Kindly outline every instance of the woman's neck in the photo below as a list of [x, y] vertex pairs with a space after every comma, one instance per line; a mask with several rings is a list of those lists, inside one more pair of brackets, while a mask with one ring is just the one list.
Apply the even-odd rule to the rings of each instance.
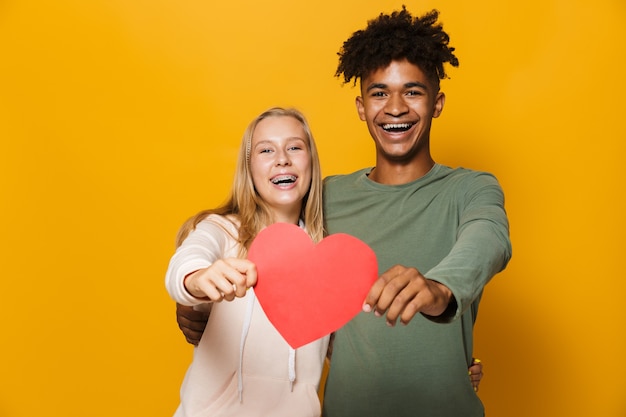
[[282, 212], [278, 212], [274, 211], [272, 215], [272, 219], [274, 223], [281, 223], [298, 224], [300, 219], [300, 211], [296, 212], [292, 212], [286, 213]]

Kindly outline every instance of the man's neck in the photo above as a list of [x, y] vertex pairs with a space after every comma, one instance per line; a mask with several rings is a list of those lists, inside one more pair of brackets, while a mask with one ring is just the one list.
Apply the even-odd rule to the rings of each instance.
[[387, 160], [381, 161], [377, 161], [376, 165], [368, 175], [369, 179], [380, 184], [391, 185], [399, 185], [408, 183], [416, 180], [424, 176], [432, 169], [435, 163], [430, 156], [423, 161], [413, 161], [407, 164], [391, 162]]

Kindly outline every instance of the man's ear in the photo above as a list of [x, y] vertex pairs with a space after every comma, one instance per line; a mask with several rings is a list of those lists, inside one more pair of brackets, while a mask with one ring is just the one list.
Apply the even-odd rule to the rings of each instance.
[[362, 121], [365, 121], [365, 112], [363, 100], [362, 96], [357, 96], [355, 100], [355, 102], [357, 110], [359, 117]]
[[433, 118], [435, 118], [439, 117], [443, 110], [445, 102], [445, 93], [444, 93], [440, 91], [437, 94], [434, 105]]

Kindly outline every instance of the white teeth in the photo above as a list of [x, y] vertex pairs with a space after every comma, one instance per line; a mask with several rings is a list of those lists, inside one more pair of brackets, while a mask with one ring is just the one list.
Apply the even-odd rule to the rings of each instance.
[[296, 181], [296, 176], [292, 175], [283, 175], [272, 178], [271, 182], [274, 184], [287, 183], [291, 183]]
[[413, 125], [410, 123], [397, 123], [395, 124], [384, 124], [383, 123], [382, 128], [386, 130], [397, 129], [404, 129], [404, 130], [408, 129]]

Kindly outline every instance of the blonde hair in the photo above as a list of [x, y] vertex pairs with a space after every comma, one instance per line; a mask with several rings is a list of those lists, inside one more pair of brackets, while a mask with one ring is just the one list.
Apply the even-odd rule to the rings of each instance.
[[323, 237], [322, 178], [319, 156], [309, 124], [301, 112], [293, 108], [274, 107], [267, 110], [255, 118], [248, 126], [244, 133], [240, 148], [230, 197], [224, 204], [216, 208], [201, 211], [189, 219], [181, 226], [176, 239], [176, 246], [180, 245], [191, 231], [195, 229], [199, 222], [211, 214], [219, 214], [239, 221], [237, 239], [240, 246], [240, 256], [244, 258], [252, 241], [262, 228], [274, 222], [271, 210], [255, 190], [250, 167], [250, 150], [254, 131], [259, 122], [270, 117], [291, 117], [300, 122], [304, 130], [311, 157], [311, 180], [310, 189], [303, 199], [300, 217], [304, 222], [307, 232], [314, 242], [319, 242]]

